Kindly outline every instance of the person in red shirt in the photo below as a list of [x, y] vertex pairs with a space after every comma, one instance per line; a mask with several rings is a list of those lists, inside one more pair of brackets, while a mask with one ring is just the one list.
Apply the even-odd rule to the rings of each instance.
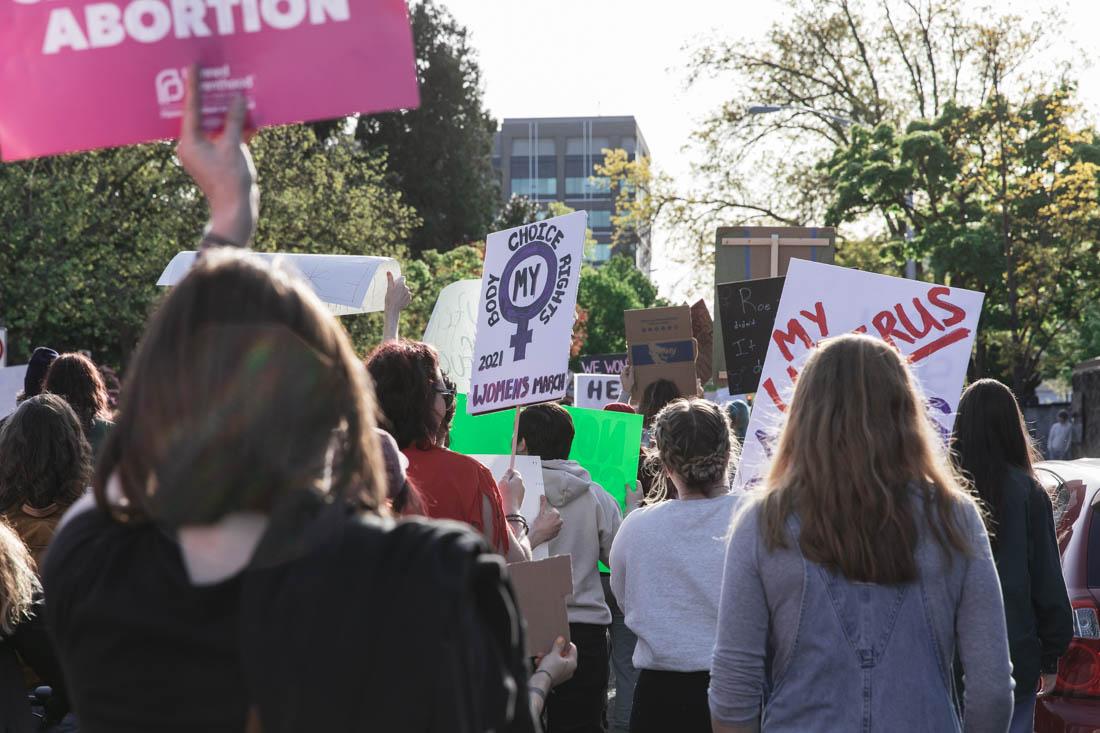
[[367, 360], [367, 367], [374, 382], [382, 425], [391, 433], [409, 462], [407, 476], [420, 490], [428, 517], [466, 522], [481, 532], [493, 548], [511, 562], [530, 559], [530, 550], [526, 537], [526, 524], [519, 513], [524, 491], [522, 477], [512, 470], [498, 483], [486, 467], [470, 457], [450, 451], [439, 442], [439, 427], [455, 394], [444, 382], [436, 350], [426, 343], [409, 340], [390, 340], [376, 347]]

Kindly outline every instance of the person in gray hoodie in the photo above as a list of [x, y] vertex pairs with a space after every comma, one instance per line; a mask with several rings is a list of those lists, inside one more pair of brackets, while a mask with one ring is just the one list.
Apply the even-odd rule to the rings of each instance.
[[567, 605], [571, 639], [579, 651], [578, 667], [572, 679], [556, 688], [546, 707], [549, 733], [602, 733], [605, 729], [609, 659], [608, 629], [612, 615], [605, 601], [597, 562], [608, 562], [612, 543], [622, 519], [617, 501], [592, 480], [588, 472], [576, 462], [568, 459], [575, 432], [571, 416], [559, 404], [547, 403], [526, 408], [520, 413], [517, 453], [541, 457], [546, 499], [560, 513], [562, 524], [560, 533], [548, 543], [549, 556], [571, 555], [573, 594]]

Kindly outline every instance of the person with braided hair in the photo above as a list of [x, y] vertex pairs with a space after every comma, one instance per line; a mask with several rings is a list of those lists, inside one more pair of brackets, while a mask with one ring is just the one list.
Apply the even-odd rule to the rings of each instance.
[[741, 496], [728, 493], [729, 469], [740, 449], [724, 410], [710, 401], [695, 398], [674, 400], [657, 413], [652, 424], [654, 446], [646, 460], [655, 476], [655, 491], [678, 498], [637, 509], [625, 518], [614, 541], [610, 555], [611, 587], [629, 628], [638, 636], [633, 661], [639, 671], [630, 720], [630, 733], [669, 731], [709, 733], [711, 725], [707, 699], [710, 661], [716, 635], [726, 533]]

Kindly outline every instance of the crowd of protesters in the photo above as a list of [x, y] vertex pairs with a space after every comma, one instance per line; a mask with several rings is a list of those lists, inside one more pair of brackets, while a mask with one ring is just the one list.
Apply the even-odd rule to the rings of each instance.
[[[85, 354], [35, 350], [19, 405], [0, 427], [0, 725], [4, 731], [455, 731], [672, 731], [1031, 730], [1036, 694], [1046, 693], [1073, 631], [1048, 499], [1034, 477], [1031, 445], [1012, 392], [995, 381], [975, 382], [962, 398], [950, 451], [933, 430], [908, 363], [887, 343], [857, 334], [830, 339], [814, 350], [800, 374], [763, 488], [740, 494], [730, 489], [750, 409], [741, 401], [724, 408], [658, 379], [633, 398], [630, 370], [624, 374], [625, 402], [608, 408], [643, 414], [642, 470], [623, 507], [569, 456], [576, 432], [570, 413], [553, 403], [527, 407], [517, 419], [517, 453], [539, 457], [546, 494], [533, 522], [521, 516], [525, 478], [511, 470], [498, 481], [481, 463], [447, 448], [456, 391], [431, 345], [398, 338], [398, 315], [412, 297], [400, 280], [389, 282], [384, 341], [363, 359], [332, 315], [295, 273], [246, 252], [257, 222], [259, 193], [242, 131], [245, 109], [237, 101], [217, 139], [202, 132], [194, 86], [188, 90], [178, 158], [209, 201], [211, 217], [196, 264], [157, 308], [130, 363], [115, 409], [103, 374]], [[531, 659], [506, 563], [529, 560], [542, 544], [550, 555], [571, 555], [570, 636]], [[36, 684], [52, 690], [28, 699]]]

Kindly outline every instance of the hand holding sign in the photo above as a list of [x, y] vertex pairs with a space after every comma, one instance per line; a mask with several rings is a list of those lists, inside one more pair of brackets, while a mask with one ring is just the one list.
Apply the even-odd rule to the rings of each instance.
[[187, 76], [181, 135], [177, 148], [177, 153], [184, 169], [192, 178], [208, 200], [211, 213], [209, 233], [221, 240], [247, 246], [253, 235], [258, 214], [259, 195], [254, 164], [242, 137], [246, 115], [245, 100], [238, 95], [231, 104], [223, 133], [214, 139], [203, 131], [201, 109], [202, 103], [198, 83], [200, 74], [198, 66], [190, 66]]

